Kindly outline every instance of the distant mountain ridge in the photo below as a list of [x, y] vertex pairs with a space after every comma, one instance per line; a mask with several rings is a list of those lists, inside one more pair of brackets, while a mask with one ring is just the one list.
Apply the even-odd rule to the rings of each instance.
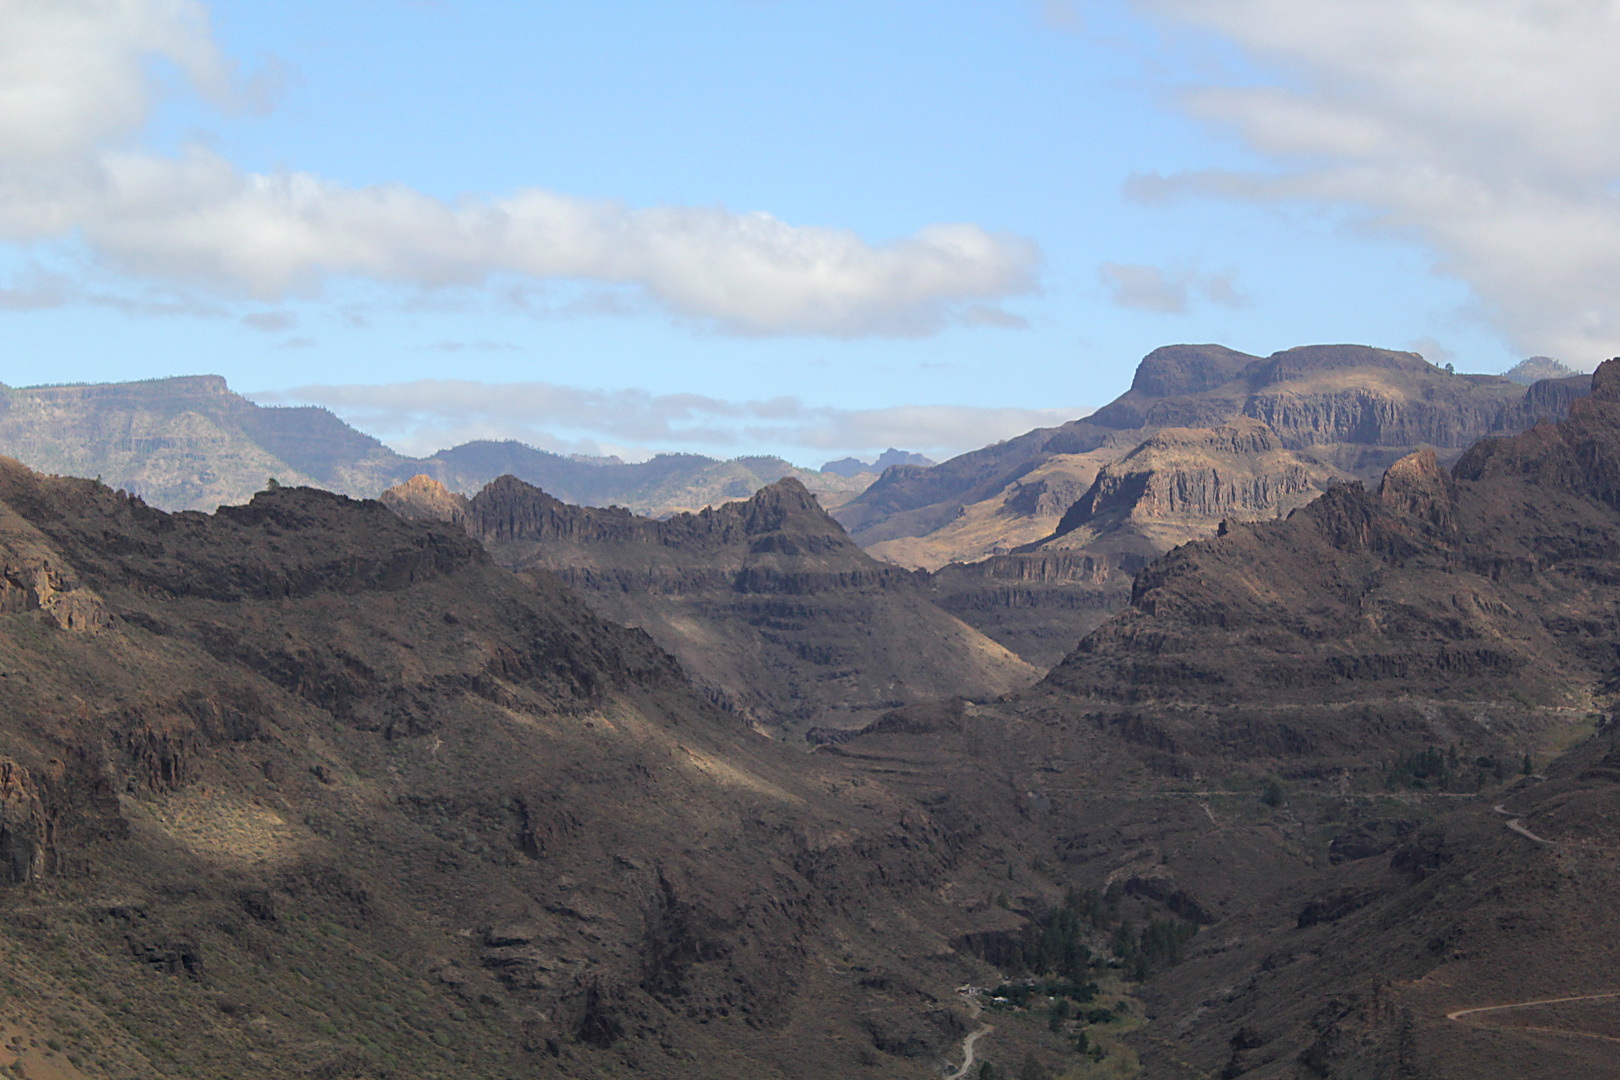
[[937, 463], [921, 454], [904, 451], [891, 447], [874, 460], [869, 462], [853, 456], [827, 462], [821, 468], [820, 472], [852, 477], [866, 473], [877, 475], [894, 465], [913, 465], [927, 467]]
[[744, 497], [787, 475], [800, 479], [831, 507], [864, 489], [865, 481], [798, 468], [778, 458], [758, 456], [722, 461], [694, 454], [661, 455], [642, 463], [558, 455], [516, 442], [473, 441], [420, 459], [399, 454], [319, 406], [263, 407], [230, 390], [223, 377], [200, 375], [122, 383], [0, 388], [0, 452], [45, 473], [96, 477], [166, 510], [211, 510], [221, 504], [243, 504], [272, 477], [287, 485], [308, 485], [358, 497], [373, 497], [413, 476], [426, 473], [456, 492], [471, 493], [498, 475], [513, 474], [584, 505], [620, 504], [644, 514], [662, 515]]
[[1581, 374], [1552, 357], [1537, 355], [1525, 359], [1503, 373], [1503, 377], [1526, 386], [1547, 379], [1563, 379]]

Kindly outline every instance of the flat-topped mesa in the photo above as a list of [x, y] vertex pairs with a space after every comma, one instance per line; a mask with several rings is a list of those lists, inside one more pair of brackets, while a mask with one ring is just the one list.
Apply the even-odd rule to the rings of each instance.
[[418, 475], [383, 492], [379, 497], [380, 501], [401, 517], [410, 520], [434, 520], [456, 525], [465, 525], [468, 499], [458, 493], [451, 492], [444, 484], [425, 474]]
[[1358, 345], [1338, 344], [1301, 346], [1281, 351], [1248, 366], [1241, 374], [1253, 390], [1286, 382], [1323, 376], [1341, 372], [1379, 370], [1419, 377], [1445, 377], [1418, 353], [1396, 351]]
[[124, 383], [21, 387], [21, 396], [42, 402], [61, 403], [85, 401], [104, 401], [188, 398], [221, 398], [234, 397], [223, 377], [216, 375], [198, 375], [158, 378]]

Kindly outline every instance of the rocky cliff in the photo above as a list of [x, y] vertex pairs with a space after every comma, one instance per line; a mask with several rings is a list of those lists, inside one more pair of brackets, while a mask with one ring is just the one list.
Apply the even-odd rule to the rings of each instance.
[[1281, 515], [1310, 501], [1346, 474], [1301, 452], [1286, 450], [1270, 427], [1255, 420], [1241, 419], [1205, 429], [1171, 428], [1160, 430], [1118, 461], [1101, 465], [1090, 484], [1040, 538], [975, 563], [953, 563], [935, 570], [930, 580], [939, 603], [1038, 666], [1049, 667], [1128, 599], [1131, 577], [1151, 560], [1176, 545], [1214, 533], [1221, 524]]

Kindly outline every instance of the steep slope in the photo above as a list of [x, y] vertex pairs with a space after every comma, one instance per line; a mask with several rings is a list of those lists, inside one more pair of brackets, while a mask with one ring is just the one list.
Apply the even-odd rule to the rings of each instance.
[[[1390, 467], [1376, 491], [1342, 483], [1286, 518], [1230, 526], [1222, 536], [1181, 546], [1139, 573], [1129, 608], [1091, 633], [1041, 684], [1001, 705], [900, 710], [829, 751], [927, 804], [942, 821], [948, 807], [973, 807], [985, 836], [1015, 837], [1006, 850], [1026, 949], [1053, 925], [1044, 878], [1159, 900], [1199, 928], [1137, 992], [1149, 1022], [1127, 1037], [1148, 1077], [1377, 1078], [1453, 1075], [1492, 1078], [1613, 1076], [1619, 916], [1607, 896], [1620, 882], [1612, 825], [1620, 806], [1620, 755], [1613, 721], [1620, 636], [1615, 567], [1620, 548], [1620, 361], [1608, 362], [1565, 420], [1475, 445], [1446, 473], [1430, 451], [1411, 454]], [[982, 796], [991, 776], [1003, 798]]]
[[165, 514], [92, 481], [46, 478], [0, 460], [0, 951], [5, 969], [4, 1064], [18, 1055], [30, 1076], [435, 1077], [927, 1077], [967, 1026], [950, 988], [987, 970], [945, 943], [1007, 917], [940, 899], [958, 887], [982, 895], [979, 867], [925, 811], [842, 767], [762, 740], [694, 694], [676, 664], [643, 634], [602, 622], [547, 574], [511, 575], [459, 528], [401, 520], [380, 505], [285, 486], [213, 515]]
[[498, 475], [513, 474], [583, 503], [625, 505], [644, 513], [662, 515], [747, 496], [784, 476], [797, 476], [833, 506], [861, 491], [870, 480], [802, 470], [774, 457], [744, 457], [725, 462], [697, 455], [665, 455], [637, 464], [578, 460], [513, 442], [472, 442], [418, 460], [398, 454], [323, 409], [310, 407], [261, 407], [233, 392], [215, 375], [115, 384], [0, 389], [0, 451], [44, 472], [98, 477], [161, 508], [211, 510], [218, 505], [245, 502], [272, 477], [287, 485], [311, 484], [349, 495], [372, 496], [413, 476], [426, 473], [458, 492], [470, 493]]
[[1032, 683], [1039, 673], [1003, 648], [934, 606], [913, 574], [874, 560], [859, 549], [802, 485], [785, 478], [746, 500], [658, 522], [623, 510], [570, 506], [513, 477], [488, 484], [467, 506], [467, 526], [501, 564], [518, 569], [543, 568], [577, 591], [604, 617], [642, 628], [673, 654], [718, 701], [756, 726], [799, 736], [809, 727], [854, 728], [903, 703], [933, 696], [992, 697]]

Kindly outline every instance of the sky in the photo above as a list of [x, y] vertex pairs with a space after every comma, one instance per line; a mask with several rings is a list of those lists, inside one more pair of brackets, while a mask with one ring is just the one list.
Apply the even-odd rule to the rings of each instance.
[[321, 404], [404, 452], [422, 454], [474, 438], [515, 438], [546, 449], [640, 459], [657, 452], [775, 453], [806, 466], [895, 446], [940, 458], [1083, 414], [1125, 391], [1140, 357], [1164, 343], [1216, 342], [1259, 355], [1307, 343], [1352, 342], [1414, 351], [1463, 371], [1496, 372], [1539, 353], [1587, 370], [1620, 348], [1620, 5], [1580, 0], [1009, 0], [997, 3], [759, 0], [569, 4], [430, 0], [0, 0], [0, 380], [12, 386], [216, 373], [261, 404]]

